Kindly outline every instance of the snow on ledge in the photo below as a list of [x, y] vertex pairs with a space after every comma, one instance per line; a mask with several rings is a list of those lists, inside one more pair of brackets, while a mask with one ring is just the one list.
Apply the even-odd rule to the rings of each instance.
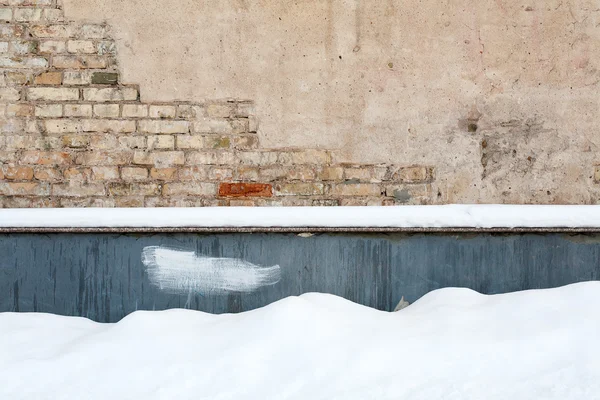
[[583, 205], [445, 205], [441, 206], [350, 207], [219, 207], [197, 208], [148, 208], [126, 209], [104, 208], [67, 209], [0, 209], [0, 228], [272, 228], [437, 228], [600, 228], [600, 206]]

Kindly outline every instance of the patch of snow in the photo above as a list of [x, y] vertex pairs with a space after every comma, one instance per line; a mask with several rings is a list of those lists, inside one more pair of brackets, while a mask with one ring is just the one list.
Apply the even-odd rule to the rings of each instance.
[[236, 315], [211, 315], [194, 311], [136, 312], [116, 324], [97, 324], [85, 319], [38, 314], [0, 314], [0, 398], [13, 400], [54, 399], [236, 399], [345, 399], [397, 399], [576, 400], [600, 399], [600, 348], [597, 343], [600, 333], [600, 282], [590, 282], [554, 289], [485, 296], [466, 289], [444, 289], [433, 292], [395, 314], [370, 309], [331, 295], [311, 294], [288, 298], [260, 309]]
[[517, 227], [530, 228], [600, 228], [600, 206], [589, 205], [446, 205], [442, 206], [352, 207], [237, 207], [134, 209], [87, 208], [81, 209], [0, 209], [0, 228], [68, 228], [72, 227], [93, 228], [168, 228], [191, 227], [202, 228], [235, 227], [280, 227], [301, 228], [305, 227], [378, 228], [513, 228]]

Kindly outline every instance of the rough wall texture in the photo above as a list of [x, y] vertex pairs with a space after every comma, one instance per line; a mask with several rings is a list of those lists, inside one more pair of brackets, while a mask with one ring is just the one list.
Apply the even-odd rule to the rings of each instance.
[[597, 203], [600, 196], [599, 116], [600, 4], [586, 0], [512, 1], [405, 1], [321, 0], [317, 1], [243, 0], [64, 0], [67, 23], [56, 0], [0, 0], [0, 119], [0, 194], [3, 207], [64, 206], [326, 205], [469, 203]]
[[0, 146], [0, 191], [3, 207], [145, 206], [389, 204], [428, 202], [435, 170], [426, 166], [337, 164], [334, 155], [328, 150], [286, 148], [275, 150], [260, 150], [252, 102], [231, 100], [193, 103], [172, 102], [166, 103], [140, 102], [138, 86], [120, 84], [115, 47], [106, 25], [65, 22], [61, 7], [52, 0], [1, 0], [0, 17], [0, 40], [2, 76], [0, 95], [2, 110]]

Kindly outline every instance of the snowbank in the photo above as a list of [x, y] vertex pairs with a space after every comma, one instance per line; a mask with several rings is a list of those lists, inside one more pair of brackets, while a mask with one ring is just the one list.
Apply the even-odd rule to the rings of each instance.
[[101, 325], [82, 319], [36, 314], [0, 314], [0, 399], [258, 399], [378, 399], [484, 399], [488, 400], [575, 399], [600, 399], [600, 348], [597, 343], [600, 333], [600, 283], [594, 282], [550, 290], [522, 292], [508, 295], [484, 296], [465, 289], [445, 289], [433, 292], [399, 313], [386, 313], [366, 308], [329, 295], [312, 294], [280, 301], [265, 308], [242, 314], [215, 316], [192, 311], [138, 312], [113, 325]]
[[90, 228], [171, 228], [190, 227], [194, 228], [247, 227], [260, 228], [264, 227], [301, 228], [307, 227], [376, 228], [519, 228], [600, 228], [600, 206], [539, 206], [517, 205], [446, 205], [439, 206], [357, 207], [285, 207], [247, 208], [243, 207], [199, 208], [123, 209], [0, 209], [0, 228], [69, 228], [73, 227]]

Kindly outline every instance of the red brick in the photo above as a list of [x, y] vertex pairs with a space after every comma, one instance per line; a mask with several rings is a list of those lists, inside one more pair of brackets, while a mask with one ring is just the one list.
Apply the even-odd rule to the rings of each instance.
[[273, 190], [272, 185], [268, 184], [252, 183], [221, 183], [219, 189], [219, 196], [224, 197], [273, 197]]

